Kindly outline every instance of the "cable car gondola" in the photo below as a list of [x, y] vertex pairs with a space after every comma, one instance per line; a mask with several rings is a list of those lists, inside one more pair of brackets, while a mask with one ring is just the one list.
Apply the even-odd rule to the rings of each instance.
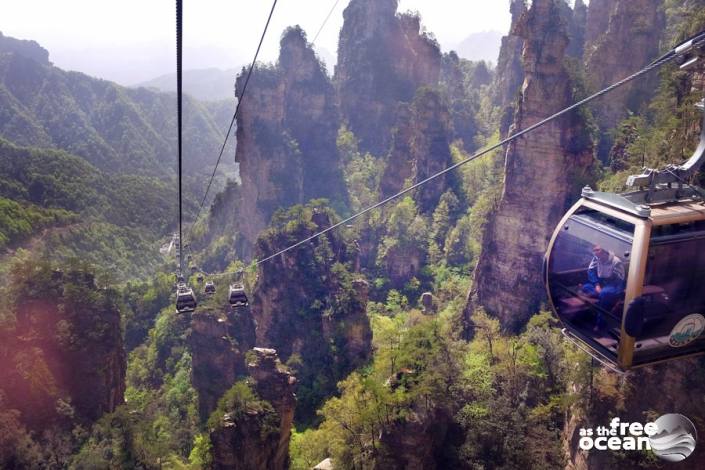
[[705, 239], [705, 191], [684, 182], [695, 174], [705, 159], [705, 100], [697, 105], [703, 113], [703, 124], [698, 147], [692, 157], [683, 165], [670, 165], [662, 170], [647, 169], [641, 174], [628, 177], [627, 186], [636, 189], [622, 194], [599, 192], [584, 188], [580, 199], [561, 220], [550, 241], [544, 261], [544, 278], [551, 307], [563, 324], [565, 334], [602, 363], [621, 371], [631, 368], [705, 352]]
[[176, 301], [176, 308], [179, 313], [183, 313], [193, 311], [197, 308], [197, 303], [196, 298], [192, 289], [185, 284], [180, 284], [177, 286]]
[[229, 290], [229, 302], [231, 306], [246, 306], [249, 304], [248, 300], [243, 283], [237, 282], [230, 285]]
[[204, 294], [209, 295], [215, 294], [216, 290], [215, 285], [213, 281], [206, 281], [204, 289]]

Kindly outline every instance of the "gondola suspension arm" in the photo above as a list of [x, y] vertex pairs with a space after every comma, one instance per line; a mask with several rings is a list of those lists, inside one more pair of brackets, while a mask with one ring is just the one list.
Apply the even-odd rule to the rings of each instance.
[[698, 110], [703, 114], [700, 138], [698, 145], [692, 156], [684, 163], [680, 165], [669, 165], [662, 169], [645, 168], [641, 174], [629, 176], [627, 182], [627, 187], [647, 187], [653, 189], [659, 184], [664, 184], [679, 183], [690, 178], [699, 171], [705, 161], [705, 99], [695, 105]]

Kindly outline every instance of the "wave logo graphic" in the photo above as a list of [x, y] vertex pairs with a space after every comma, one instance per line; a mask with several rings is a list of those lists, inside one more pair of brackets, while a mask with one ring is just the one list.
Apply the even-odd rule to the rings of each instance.
[[683, 460], [689, 456], [694, 450], [697, 442], [697, 433], [694, 425], [688, 418], [680, 414], [665, 414], [657, 419], [654, 423], [657, 428], [657, 432], [649, 437], [651, 447], [653, 452], [661, 459], [671, 462], [678, 462]]
[[705, 330], [705, 316], [698, 314], [689, 314], [678, 322], [673, 329], [669, 337], [669, 344], [673, 347], [681, 347], [686, 345], [697, 339]]

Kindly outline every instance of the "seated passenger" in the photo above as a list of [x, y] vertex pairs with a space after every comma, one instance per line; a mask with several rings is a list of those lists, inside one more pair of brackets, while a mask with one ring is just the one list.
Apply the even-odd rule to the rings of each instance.
[[[621, 259], [612, 253], [598, 246], [593, 247], [593, 257], [589, 265], [587, 273], [588, 277], [588, 282], [582, 285], [582, 292], [590, 296], [598, 299], [597, 306], [605, 310], [610, 311], [621, 298], [623, 296], [626, 285], [625, 280], [625, 266]], [[601, 311], [598, 311], [596, 321], [595, 330], [599, 329], [603, 326], [604, 322]]]

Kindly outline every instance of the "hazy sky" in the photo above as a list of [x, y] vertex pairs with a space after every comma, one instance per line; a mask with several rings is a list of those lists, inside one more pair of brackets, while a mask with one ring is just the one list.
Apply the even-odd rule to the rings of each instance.
[[[24, 39], [34, 39], [50, 51], [50, 58], [57, 66], [128, 84], [137, 83], [174, 70], [175, 4], [174, 0], [123, 0], [119, 1], [91, 0], [2, 0], [0, 4], [0, 30], [6, 35]], [[184, 0], [184, 68], [189, 69], [213, 67], [225, 69], [238, 67], [250, 61], [271, 5], [271, 0]], [[504, 32], [509, 28], [508, 0], [399, 0], [399, 11], [418, 10], [428, 30], [434, 33], [444, 50], [450, 50], [471, 33], [492, 30]], [[311, 41], [336, 0], [279, 0], [260, 58], [269, 61], [276, 59], [280, 34], [287, 25], [299, 24], [306, 30]], [[316, 48], [325, 59], [330, 60], [335, 54], [339, 29], [342, 24], [342, 13], [349, 0], [340, 0], [316, 43]]]

